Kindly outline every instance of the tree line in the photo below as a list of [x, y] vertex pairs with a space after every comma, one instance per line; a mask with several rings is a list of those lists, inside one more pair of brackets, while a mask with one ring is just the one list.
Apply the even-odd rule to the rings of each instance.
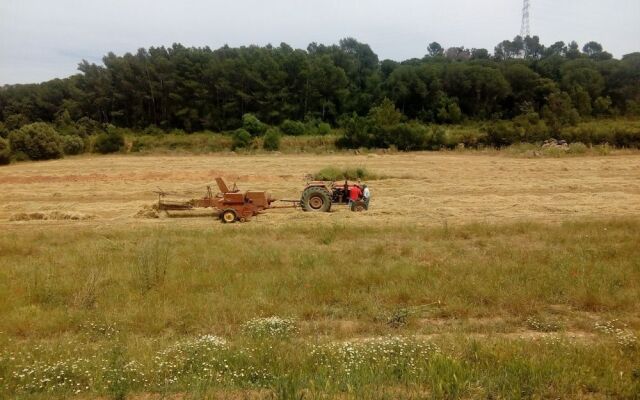
[[0, 88], [0, 133], [7, 133], [31, 122], [80, 121], [86, 126], [96, 123], [139, 129], [151, 126], [167, 129], [226, 131], [242, 127], [244, 114], [252, 114], [268, 125], [281, 125], [285, 120], [325, 122], [334, 126], [355, 115], [363, 116], [387, 98], [408, 119], [426, 123], [458, 123], [465, 120], [490, 120], [509, 119], [533, 113], [548, 117], [552, 125], [569, 123], [578, 118], [640, 114], [640, 53], [633, 53], [616, 60], [596, 42], [587, 43], [581, 50], [576, 42], [559, 42], [547, 47], [536, 36], [503, 41], [495, 47], [493, 54], [485, 49], [444, 48], [437, 43], [428, 44], [425, 57], [402, 61], [380, 60], [368, 45], [351, 38], [344, 39], [335, 45], [310, 44], [306, 50], [294, 49], [287, 44], [233, 48], [226, 46], [218, 49], [187, 47], [177, 44], [167, 47], [153, 47], [120, 56], [110, 53], [104, 57], [102, 66], [82, 60], [75, 75], [38, 84], [6, 85]]

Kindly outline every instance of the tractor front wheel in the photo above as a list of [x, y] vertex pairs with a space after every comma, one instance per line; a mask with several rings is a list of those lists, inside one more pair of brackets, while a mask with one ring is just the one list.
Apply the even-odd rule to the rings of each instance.
[[237, 216], [236, 212], [232, 209], [226, 209], [221, 213], [220, 217], [223, 223], [232, 223], [236, 222], [237, 218]]
[[332, 202], [330, 192], [326, 188], [322, 187], [309, 187], [302, 192], [301, 205], [303, 210], [313, 212], [329, 212], [331, 208]]

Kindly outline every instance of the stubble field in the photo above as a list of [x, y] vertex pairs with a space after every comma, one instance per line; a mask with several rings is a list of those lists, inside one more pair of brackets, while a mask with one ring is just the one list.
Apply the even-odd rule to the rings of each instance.
[[[0, 169], [0, 398], [637, 398], [640, 391], [640, 317], [640, 157], [632, 154], [623, 155], [530, 159], [468, 153], [415, 153], [358, 155], [150, 156], [81, 157], [49, 162], [14, 164]], [[298, 199], [306, 175], [327, 166], [365, 167], [380, 178], [369, 182], [373, 196], [371, 211], [357, 214], [338, 207], [330, 214], [309, 214], [293, 209], [268, 212], [245, 224], [223, 225], [211, 217], [154, 219], [135, 217], [141, 209], [154, 203], [157, 188], [189, 198], [201, 196], [214, 177], [222, 176], [242, 189], [267, 189], [278, 198]], [[52, 219], [19, 221], [42, 216]]]

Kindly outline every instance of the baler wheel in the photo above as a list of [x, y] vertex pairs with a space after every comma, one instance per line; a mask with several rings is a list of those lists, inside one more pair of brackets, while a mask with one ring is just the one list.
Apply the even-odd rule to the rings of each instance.
[[332, 204], [331, 195], [328, 190], [322, 187], [310, 187], [305, 189], [302, 195], [301, 202], [301, 206], [304, 211], [319, 212], [329, 212]]
[[237, 215], [234, 209], [227, 209], [222, 212], [220, 219], [225, 223], [232, 223], [236, 222], [237, 219]]

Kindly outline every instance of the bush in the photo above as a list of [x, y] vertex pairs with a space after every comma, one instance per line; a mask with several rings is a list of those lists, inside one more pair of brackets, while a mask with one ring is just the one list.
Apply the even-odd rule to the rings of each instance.
[[546, 140], [550, 138], [550, 132], [548, 127], [544, 120], [541, 119], [538, 113], [534, 112], [516, 116], [513, 120], [515, 126], [519, 131], [519, 137], [514, 137], [514, 139], [531, 143], [534, 142], [538, 142]]
[[632, 100], [627, 100], [625, 104], [625, 112], [627, 116], [640, 116], [640, 102], [639, 102]]
[[[428, 131], [426, 127], [422, 125], [401, 123], [388, 128], [378, 128], [385, 134], [377, 134], [378, 147], [388, 147], [392, 145], [396, 147], [398, 150], [405, 151], [420, 150], [425, 148], [428, 136]], [[433, 148], [436, 149], [440, 147], [438, 143], [434, 143]]]
[[242, 118], [243, 128], [253, 136], [260, 136], [264, 135], [267, 129], [267, 125], [261, 122], [257, 117], [252, 114], [244, 114]]
[[607, 96], [605, 97], [598, 97], [594, 102], [594, 113], [599, 116], [604, 116], [612, 114], [612, 102], [611, 97]]
[[390, 99], [386, 98], [379, 105], [371, 108], [368, 115], [374, 125], [378, 127], [382, 127], [395, 126], [401, 123], [404, 118], [403, 114], [396, 108], [394, 103]]
[[313, 174], [313, 179], [320, 181], [336, 181], [344, 178], [344, 174], [339, 168], [335, 167], [326, 167]]
[[76, 126], [80, 127], [82, 131], [86, 132], [88, 134], [92, 134], [100, 132], [103, 130], [102, 125], [97, 121], [85, 116], [81, 118], [76, 121]]
[[0, 137], [0, 165], [5, 165], [10, 163], [10, 155], [11, 157], [9, 143], [7, 140]]
[[61, 137], [53, 127], [48, 124], [40, 122], [26, 125], [15, 131], [11, 132], [9, 139], [12, 152], [22, 152], [32, 160], [43, 160], [60, 158], [63, 156], [62, 141]]
[[82, 137], [70, 135], [72, 136], [62, 136], [62, 143], [64, 154], [69, 155], [74, 155], [81, 154], [84, 150], [85, 146]]
[[377, 175], [370, 172], [365, 167], [350, 167], [341, 169], [333, 166], [329, 166], [322, 169], [314, 174], [313, 175], [313, 180], [326, 181], [338, 181], [346, 179], [351, 180], [371, 180], [380, 179]]
[[323, 122], [321, 123], [319, 123], [317, 129], [317, 133], [320, 135], [326, 135], [330, 133], [331, 131], [331, 125], [327, 123]]
[[373, 127], [370, 119], [354, 115], [345, 117], [340, 121], [344, 132], [343, 136], [336, 143], [338, 147], [348, 148], [371, 147], [376, 147], [375, 141], [376, 137], [373, 131]]
[[278, 129], [272, 128], [266, 132], [264, 139], [263, 146], [264, 150], [273, 151], [277, 151], [280, 147], [280, 143], [281, 135]]
[[5, 124], [4, 123], [0, 121], [0, 138], [7, 138], [9, 133], [9, 131]]
[[551, 129], [555, 133], [559, 132], [562, 127], [567, 126], [574, 126], [580, 121], [580, 115], [573, 105], [570, 97], [567, 93], [563, 92], [559, 93], [553, 93], [547, 97], [547, 103], [542, 110], [542, 114], [547, 124]]
[[10, 131], [16, 130], [30, 123], [29, 119], [25, 115], [21, 114], [12, 114], [6, 115], [5, 113], [4, 124], [6, 125], [6, 129]]
[[427, 137], [425, 145], [425, 149], [436, 150], [448, 147], [453, 147], [448, 141], [448, 136], [447, 132], [443, 127], [439, 126], [433, 126], [431, 130], [431, 134]]
[[252, 141], [252, 137], [250, 133], [246, 130], [241, 128], [237, 130], [233, 133], [232, 140], [232, 151], [240, 148], [246, 148], [250, 146]]
[[521, 134], [517, 127], [515, 127], [514, 123], [510, 121], [499, 121], [490, 124], [486, 127], [488, 144], [497, 147], [507, 146], [514, 143], [519, 142], [521, 138]]
[[442, 123], [457, 123], [461, 122], [463, 118], [463, 114], [458, 104], [454, 101], [449, 99], [445, 99], [440, 107], [437, 112], [437, 120]]
[[559, 138], [563, 139], [570, 143], [577, 142], [581, 142], [589, 145], [602, 144], [608, 143], [608, 144], [619, 147], [627, 147], [636, 148], [640, 147], [640, 125], [636, 122], [617, 121], [613, 122], [605, 121], [592, 121], [594, 122], [584, 123], [574, 127], [566, 127], [561, 130]]
[[299, 136], [305, 134], [305, 125], [303, 122], [290, 120], [286, 119], [281, 125], [280, 128], [284, 134], [294, 136]]
[[568, 152], [572, 154], [583, 154], [587, 152], [588, 148], [586, 145], [580, 142], [575, 142], [577, 143], [573, 143], [569, 144], [569, 147]]
[[96, 152], [103, 154], [114, 153], [120, 151], [122, 147], [124, 147], [125, 142], [124, 139], [124, 135], [112, 128], [106, 133], [99, 134], [96, 138], [93, 149]]
[[143, 130], [143, 134], [148, 135], [161, 135], [165, 133], [163, 130], [154, 125], [149, 125]]

